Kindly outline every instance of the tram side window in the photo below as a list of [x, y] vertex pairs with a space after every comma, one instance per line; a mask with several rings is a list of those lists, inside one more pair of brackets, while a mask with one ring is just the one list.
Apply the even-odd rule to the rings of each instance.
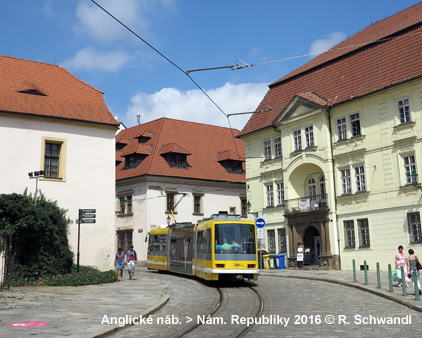
[[152, 254], [154, 251], [154, 244], [156, 240], [157, 235], [150, 235], [149, 238], [149, 252]]
[[204, 231], [202, 231], [197, 233], [197, 249], [198, 253], [206, 253], [206, 232]]
[[161, 255], [165, 255], [166, 249], [166, 235], [160, 235], [159, 238], [160, 236], [159, 240], [160, 244], [160, 251]]

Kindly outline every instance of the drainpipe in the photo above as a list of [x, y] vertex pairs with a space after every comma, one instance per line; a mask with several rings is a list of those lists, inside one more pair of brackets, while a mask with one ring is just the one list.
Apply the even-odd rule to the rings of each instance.
[[336, 181], [336, 177], [334, 167], [334, 158], [333, 151], [332, 132], [331, 115], [331, 111], [330, 107], [327, 107], [328, 117], [329, 126], [330, 148], [332, 164], [333, 186], [334, 184], [334, 202], [335, 218], [337, 234], [337, 239], [339, 258], [339, 268], [341, 271], [341, 258], [339, 230], [338, 218], [337, 209], [337, 200], [336, 195], [337, 197], [336, 189], [337, 185]]

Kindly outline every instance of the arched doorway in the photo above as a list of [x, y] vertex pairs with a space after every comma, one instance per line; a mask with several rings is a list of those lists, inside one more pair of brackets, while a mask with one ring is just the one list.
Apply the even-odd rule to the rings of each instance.
[[[313, 226], [309, 226], [311, 227], [308, 227], [304, 234], [303, 238], [305, 249], [309, 249], [310, 251], [310, 255], [309, 264], [312, 265], [320, 265], [320, 260], [319, 258], [322, 253], [321, 241], [321, 237], [319, 231]], [[305, 257], [306, 255], [306, 250], [305, 252]], [[306, 265], [306, 260], [305, 263]]]

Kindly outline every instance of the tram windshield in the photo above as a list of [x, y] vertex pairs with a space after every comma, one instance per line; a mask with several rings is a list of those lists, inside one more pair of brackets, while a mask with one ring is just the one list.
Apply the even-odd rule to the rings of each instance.
[[254, 225], [250, 224], [215, 224], [215, 253], [226, 253], [249, 254], [256, 254], [255, 239], [255, 229]]

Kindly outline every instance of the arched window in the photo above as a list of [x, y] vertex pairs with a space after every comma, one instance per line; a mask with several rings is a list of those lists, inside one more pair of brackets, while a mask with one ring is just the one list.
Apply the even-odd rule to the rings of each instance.
[[308, 196], [316, 196], [316, 183], [314, 178], [312, 178], [308, 180]]
[[325, 176], [323, 176], [325, 175], [321, 176], [319, 184], [320, 186], [320, 193], [321, 195], [325, 195], [326, 194], [325, 183]]

